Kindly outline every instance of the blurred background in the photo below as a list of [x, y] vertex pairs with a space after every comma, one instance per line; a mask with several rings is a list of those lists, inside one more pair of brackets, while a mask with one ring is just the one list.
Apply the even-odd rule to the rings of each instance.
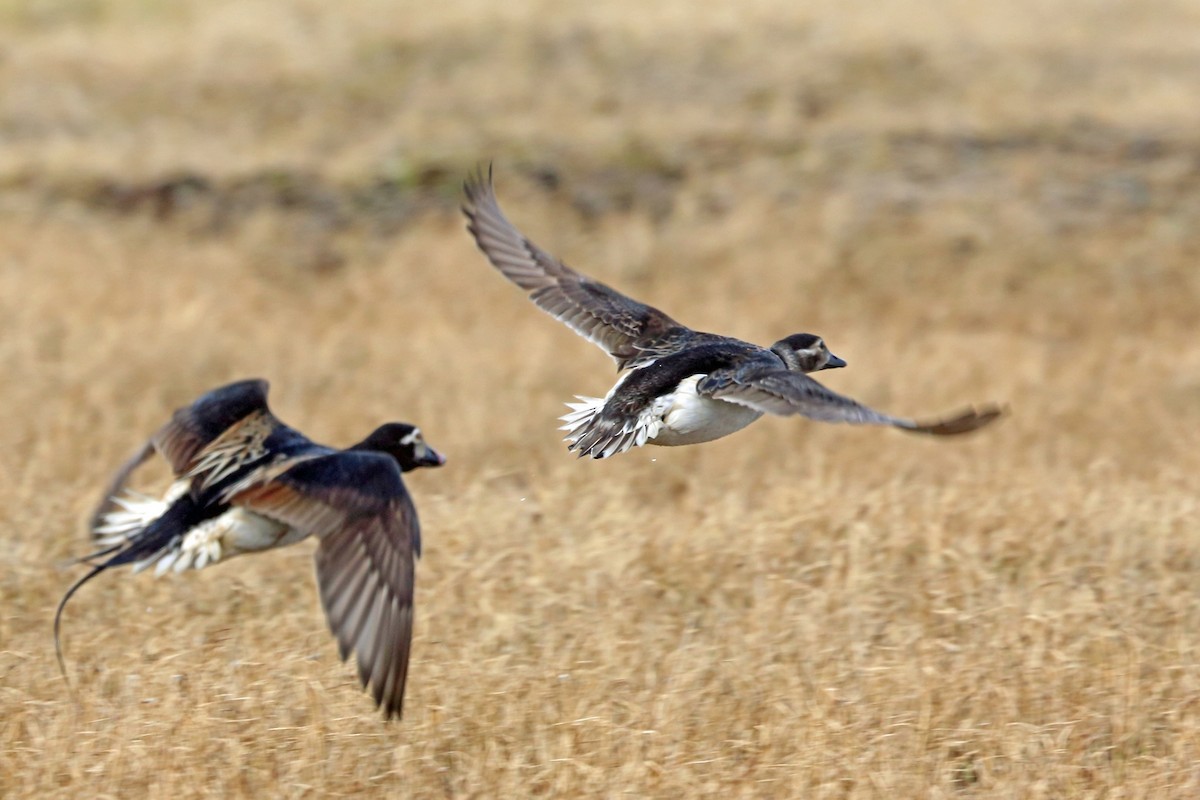
[[[0, 794], [7, 796], [415, 796], [1192, 797], [1200, 790], [1200, 529], [1200, 342], [1200, 5], [1182, 0], [1015, 2], [511, 2], [29, 0], [0, 3], [0, 694]], [[89, 546], [81, 523], [117, 464], [177, 407], [218, 384], [251, 375], [270, 379], [275, 413], [321, 442], [345, 446], [389, 418], [417, 422], [450, 464], [408, 479], [424, 522], [425, 557], [418, 567], [417, 629], [403, 722], [383, 724], [326, 631], [311, 575], [311, 544], [179, 576], [108, 574], [81, 591], [63, 622], [73, 700], [52, 658], [51, 613]], [[458, 209], [467, 171], [492, 162], [503, 208], [527, 235], [571, 265], [693, 326], [767, 344], [797, 330], [820, 333], [850, 368], [820, 375], [829, 387], [894, 414], [923, 417], [990, 400], [1011, 406], [1003, 423], [953, 442], [774, 418], [696, 448], [643, 448], [603, 462], [576, 461], [554, 429], [573, 394], [602, 395], [615, 377], [608, 357], [536, 309], [476, 252]]]

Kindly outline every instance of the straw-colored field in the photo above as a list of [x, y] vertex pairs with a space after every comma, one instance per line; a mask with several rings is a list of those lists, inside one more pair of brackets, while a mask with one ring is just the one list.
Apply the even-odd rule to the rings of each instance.
[[[0, 796], [9, 797], [591, 796], [1149, 798], [1200, 797], [1200, 5], [1188, 2], [694, 3], [445, 2], [8, 0], [0, 5]], [[64, 643], [76, 700], [58, 674], [49, 631], [55, 603], [81, 568], [63, 564], [88, 549], [81, 522], [115, 465], [177, 406], [225, 380], [269, 377], [277, 414], [321, 441], [346, 445], [389, 418], [416, 421], [451, 463], [409, 476], [426, 531], [405, 719], [383, 724], [327, 633], [312, 578], [311, 543], [162, 580], [116, 571], [86, 586], [64, 617]], [[601, 463], [574, 459], [554, 428], [572, 394], [603, 394], [615, 376], [609, 359], [524, 300], [476, 252], [457, 211], [460, 178], [494, 159], [500, 200], [528, 234], [569, 262], [692, 325], [767, 343], [794, 331], [820, 332], [851, 368], [820, 376], [830, 386], [893, 413], [925, 416], [992, 399], [1012, 405], [1006, 421], [959, 441], [771, 418], [718, 442], [690, 448], [644, 448]]]

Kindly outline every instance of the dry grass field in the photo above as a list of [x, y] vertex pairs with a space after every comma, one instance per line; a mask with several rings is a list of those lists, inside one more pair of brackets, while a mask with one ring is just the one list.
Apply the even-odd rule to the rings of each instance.
[[[1200, 793], [1200, 5], [1186, 0], [884, 3], [510, 2], [7, 0], [0, 2], [0, 744], [0, 797], [385, 797], [1192, 798]], [[65, 614], [64, 643], [75, 699], [56, 671], [51, 614], [88, 545], [81, 523], [113, 467], [174, 409], [208, 388], [247, 375], [271, 379], [275, 412], [320, 441], [346, 445], [386, 419], [415, 420], [450, 463], [409, 478], [426, 531], [405, 719], [385, 725], [327, 635], [312, 576], [311, 543], [175, 577], [109, 573], [86, 587]], [[494, 159], [499, 197], [517, 224], [568, 262], [696, 326], [766, 343], [798, 330], [819, 332], [850, 365], [822, 381], [883, 410], [921, 417], [992, 399], [1012, 406], [1003, 423], [958, 441], [773, 418], [703, 447], [641, 449], [604, 462], [575, 460], [554, 431], [567, 399], [608, 389], [612, 362], [533, 307], [476, 252], [457, 210], [462, 176]]]

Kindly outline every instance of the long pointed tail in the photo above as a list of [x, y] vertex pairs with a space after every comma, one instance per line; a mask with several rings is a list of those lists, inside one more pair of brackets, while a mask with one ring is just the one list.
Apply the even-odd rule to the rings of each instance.
[[53, 630], [56, 655], [61, 674], [69, 687], [71, 683], [67, 674], [61, 646], [60, 628], [62, 614], [68, 601], [82, 586], [105, 570], [111, 565], [108, 561], [92, 568], [88, 573], [74, 583], [67, 591], [59, 603], [55, 614]]
[[[204, 514], [190, 496], [185, 495], [174, 502], [156, 519], [134, 534], [83, 557], [78, 561], [91, 565], [92, 569], [68, 588], [56, 610], [53, 628], [56, 654], [61, 673], [69, 685], [61, 645], [61, 619], [67, 603], [82, 586], [109, 568], [143, 560], [171, 546], [173, 540], [181, 536], [196, 522], [203, 518]], [[93, 561], [106, 556], [105, 560], [97, 564]]]

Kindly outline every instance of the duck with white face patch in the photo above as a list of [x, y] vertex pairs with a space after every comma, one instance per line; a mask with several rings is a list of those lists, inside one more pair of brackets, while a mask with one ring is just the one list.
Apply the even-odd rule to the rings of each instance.
[[821, 386], [808, 373], [847, 365], [831, 353], [821, 337], [808, 333], [791, 334], [767, 348], [729, 337], [692, 330], [653, 307], [637, 301], [569, 267], [536, 245], [508, 221], [497, 203], [490, 172], [470, 177], [465, 186], [468, 229], [491, 264], [520, 288], [543, 310], [607, 352], [624, 373], [604, 398], [579, 397], [562, 418], [569, 449], [581, 456], [604, 458], [647, 444], [674, 446], [713, 441], [745, 427], [765, 414], [800, 415], [819, 421], [892, 426], [910, 432], [942, 436], [965, 434], [995, 421], [1003, 412], [996, 404], [970, 408], [940, 420], [916, 421], [881, 413]]
[[[99, 549], [81, 560], [94, 565], [62, 598], [54, 619], [55, 647], [65, 677], [58, 630], [65, 605], [80, 587], [103, 571], [130, 563], [135, 571], [153, 566], [157, 574], [203, 568], [239, 555], [281, 547], [317, 536], [316, 569], [320, 598], [343, 659], [355, 652], [361, 681], [388, 718], [401, 715], [412, 632], [412, 607], [415, 567], [421, 544], [417, 512], [400, 475], [416, 468], [441, 466], [445, 459], [426, 443], [419, 429], [407, 423], [385, 423], [360, 442], [342, 451], [318, 444], [278, 420], [267, 407], [267, 382], [249, 379], [213, 390], [177, 412], [119, 470], [92, 519], [92, 536]], [[134, 472], [157, 452], [170, 466], [176, 478], [160, 500], [125, 489]]]

